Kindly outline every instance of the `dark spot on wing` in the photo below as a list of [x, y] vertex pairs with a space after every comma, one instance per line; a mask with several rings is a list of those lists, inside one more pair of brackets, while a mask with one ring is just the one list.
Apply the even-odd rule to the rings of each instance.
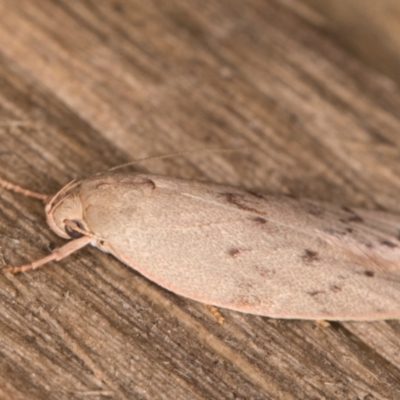
[[264, 218], [260, 217], [255, 217], [251, 219], [254, 219], [252, 220], [260, 224], [266, 224], [267, 222], [268, 221]]
[[345, 230], [346, 233], [352, 233], [353, 231], [354, 230], [350, 227], [347, 227]]
[[342, 291], [342, 288], [341, 287], [336, 285], [332, 285], [330, 288], [330, 289], [333, 293], [337, 293]]
[[353, 210], [352, 211], [349, 207], [345, 206], [343, 206], [341, 207], [343, 211], [351, 213], [354, 213]]
[[381, 244], [390, 248], [393, 248], [398, 247], [396, 244], [388, 240], [384, 239], [380, 241]]
[[366, 270], [365, 272], [364, 270], [364, 275], [368, 277], [374, 277], [375, 273], [374, 271]]
[[324, 294], [326, 292], [322, 290], [317, 290], [315, 291], [307, 292], [307, 294], [309, 294], [311, 296], [316, 296], [320, 294]]
[[229, 203], [235, 206], [239, 209], [250, 212], [262, 215], [266, 215], [266, 213], [254, 207], [250, 204], [251, 202], [242, 195], [243, 194], [228, 192], [223, 192], [225, 193], [220, 193], [220, 197], [221, 196]]
[[238, 257], [240, 253], [240, 250], [236, 248], [231, 248], [228, 252], [229, 255], [234, 258]]
[[100, 246], [101, 244], [103, 246], [105, 242], [103, 241], [105, 240], [100, 240], [99, 244], [100, 242]]
[[319, 260], [318, 253], [318, 252], [312, 250], [306, 249], [302, 255], [302, 258], [305, 262], [310, 263], [314, 262]]

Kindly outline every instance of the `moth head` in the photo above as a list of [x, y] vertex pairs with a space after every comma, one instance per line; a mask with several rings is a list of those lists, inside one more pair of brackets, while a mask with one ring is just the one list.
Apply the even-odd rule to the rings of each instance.
[[[45, 209], [47, 221], [51, 229], [58, 235], [67, 239], [75, 239], [83, 236], [84, 235], [73, 228], [74, 225], [84, 230], [88, 230], [83, 220], [83, 207], [81, 199], [80, 199], [78, 190], [76, 190], [77, 183], [73, 182], [66, 186], [48, 202]], [[72, 220], [73, 224], [69, 223], [67, 222]]]

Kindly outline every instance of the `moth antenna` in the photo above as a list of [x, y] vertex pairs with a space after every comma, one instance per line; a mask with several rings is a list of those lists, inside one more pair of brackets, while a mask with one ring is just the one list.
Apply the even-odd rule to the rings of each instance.
[[175, 157], [183, 156], [189, 154], [195, 153], [216, 152], [236, 152], [248, 150], [247, 146], [242, 148], [224, 148], [216, 149], [208, 148], [197, 150], [191, 150], [179, 152], [172, 153], [163, 155], [153, 156], [143, 158], [126, 163], [110, 168], [109, 171], [111, 171], [129, 166], [137, 164], [142, 162], [147, 161], [158, 159], [165, 159]]
[[51, 196], [45, 194], [32, 191], [10, 182], [1, 178], [0, 179], [0, 186], [1, 186], [7, 190], [15, 192], [23, 195], [29, 197], [35, 198], [41, 200], [45, 203], [51, 198]]

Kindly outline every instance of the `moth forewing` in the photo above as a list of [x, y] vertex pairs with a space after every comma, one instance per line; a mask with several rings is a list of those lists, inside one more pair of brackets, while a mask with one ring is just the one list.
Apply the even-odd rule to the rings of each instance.
[[400, 252], [398, 236], [400, 227], [400, 217], [393, 214], [354, 209], [312, 201], [262, 195], [235, 188], [148, 174], [123, 173], [114, 171], [100, 174], [65, 187], [48, 202], [46, 207], [47, 221], [54, 232], [65, 238], [77, 238], [49, 256], [22, 269], [34, 268], [52, 260], [58, 260], [89, 243], [113, 255], [151, 280], [176, 293], [201, 302], [248, 313], [280, 318], [344, 320], [366, 320], [400, 318]]

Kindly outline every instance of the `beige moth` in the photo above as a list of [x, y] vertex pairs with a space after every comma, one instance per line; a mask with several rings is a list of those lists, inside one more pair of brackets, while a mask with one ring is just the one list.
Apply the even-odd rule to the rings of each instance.
[[36, 268], [52, 260], [59, 260], [88, 244], [110, 254], [161, 286], [177, 294], [203, 303], [246, 313], [278, 318], [343, 320], [372, 320], [400, 318], [400, 216], [382, 212], [355, 209], [309, 200], [299, 200], [285, 196], [264, 195], [226, 186], [155, 175], [110, 171], [79, 181], [73, 181], [53, 196], [47, 196], [23, 189], [6, 181], [0, 180], [2, 187], [44, 200], [47, 223], [56, 234], [70, 241], [39, 261], [20, 267], [7, 267], [8, 271], [19, 272]]

